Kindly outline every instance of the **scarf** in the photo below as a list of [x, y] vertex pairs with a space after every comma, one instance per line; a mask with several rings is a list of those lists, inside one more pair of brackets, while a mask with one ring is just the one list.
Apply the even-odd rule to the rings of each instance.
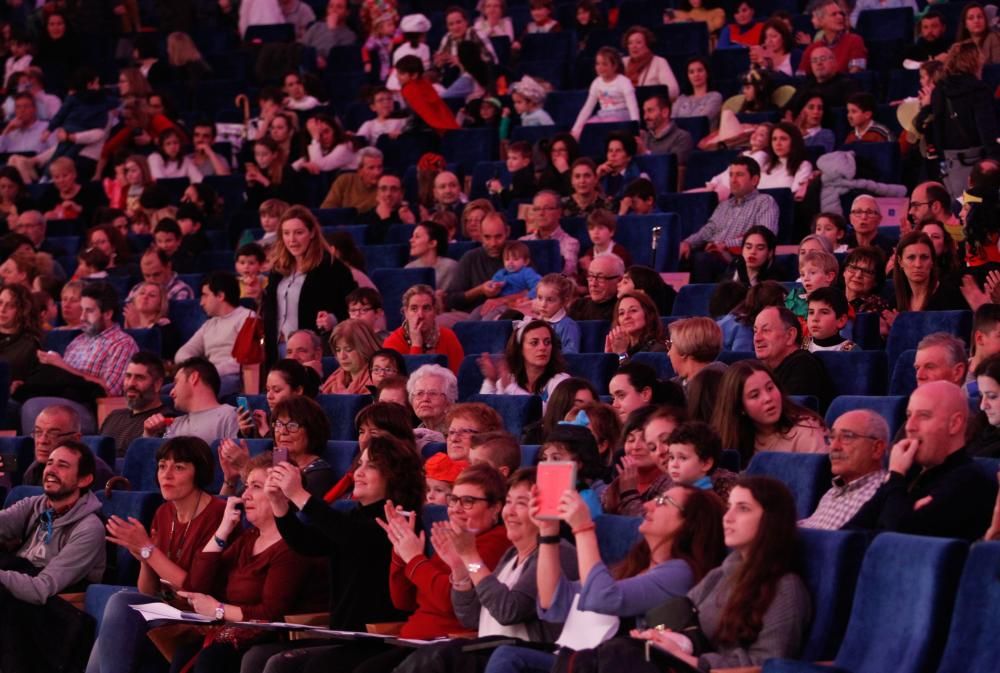
[[[425, 353], [433, 351], [439, 340], [440, 334], [435, 322], [435, 325], [433, 331], [429, 338], [425, 339], [425, 342], [422, 347]], [[403, 321], [403, 334], [405, 342], [412, 347], [412, 343], [409, 331], [408, 322]]]
[[634, 85], [638, 86], [643, 73], [650, 67], [654, 55], [651, 50], [647, 50], [646, 55], [641, 57], [630, 57], [626, 67], [625, 74]]

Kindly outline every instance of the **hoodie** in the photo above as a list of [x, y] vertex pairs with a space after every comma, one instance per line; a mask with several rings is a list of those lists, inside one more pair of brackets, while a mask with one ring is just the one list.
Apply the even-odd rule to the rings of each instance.
[[15, 554], [41, 570], [36, 576], [9, 570], [0, 570], [0, 585], [7, 589], [15, 598], [31, 604], [44, 604], [48, 599], [80, 581], [101, 582], [106, 564], [106, 549], [104, 524], [98, 514], [102, 505], [95, 495], [88, 491], [63, 515], [53, 519], [51, 537], [46, 543], [47, 527], [42, 519], [49, 506], [46, 495], [25, 498], [0, 512], [0, 537], [18, 539], [23, 542]]

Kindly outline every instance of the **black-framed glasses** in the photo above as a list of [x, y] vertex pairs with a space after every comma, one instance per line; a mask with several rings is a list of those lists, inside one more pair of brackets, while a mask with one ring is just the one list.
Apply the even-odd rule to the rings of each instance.
[[294, 421], [285, 422], [283, 421], [277, 420], [272, 423], [275, 432], [283, 432], [294, 433], [298, 431], [302, 428], [302, 425]]
[[447, 507], [451, 508], [457, 505], [462, 509], [467, 511], [472, 509], [477, 502], [482, 502], [489, 503], [490, 499], [485, 497], [469, 496], [457, 496], [449, 494], [446, 498]]
[[831, 444], [835, 441], [839, 441], [843, 444], [852, 444], [861, 438], [865, 439], [876, 440], [880, 438], [872, 435], [857, 433], [847, 430], [837, 432], [837, 431], [827, 433], [825, 436], [826, 443]]
[[684, 506], [680, 504], [666, 493], [663, 493], [654, 499], [654, 504], [658, 507], [662, 507], [668, 504], [673, 506], [683, 513], [685, 510]]
[[873, 269], [862, 267], [855, 264], [850, 264], [846, 266], [846, 270], [855, 273], [859, 274], [863, 276], [875, 276], [875, 270]]
[[587, 273], [587, 280], [592, 280], [598, 282], [607, 282], [619, 279], [622, 275], [606, 275], [594, 273]]

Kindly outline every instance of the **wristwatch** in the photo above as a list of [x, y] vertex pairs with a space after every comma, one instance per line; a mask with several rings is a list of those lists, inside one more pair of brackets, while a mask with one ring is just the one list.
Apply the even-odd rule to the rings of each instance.
[[139, 553], [140, 557], [144, 560], [148, 560], [151, 556], [153, 552], [156, 548], [154, 544], [148, 544], [140, 548]]
[[483, 567], [481, 563], [468, 563], [466, 566], [467, 571], [471, 574], [474, 574], [480, 571]]
[[214, 617], [215, 615], [215, 620], [220, 621], [224, 620], [225, 616], [225, 611], [224, 604], [220, 603], [215, 609]]

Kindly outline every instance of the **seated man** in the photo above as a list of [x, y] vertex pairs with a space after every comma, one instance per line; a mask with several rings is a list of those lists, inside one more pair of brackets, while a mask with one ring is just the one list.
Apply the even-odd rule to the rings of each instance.
[[989, 526], [998, 483], [976, 464], [963, 448], [969, 411], [967, 399], [961, 388], [947, 381], [932, 381], [918, 388], [910, 397], [907, 408], [906, 438], [892, 446], [889, 461], [889, 476], [875, 494], [844, 527], [963, 539], [971, 541], [981, 538]]
[[253, 311], [239, 304], [240, 289], [239, 282], [233, 274], [225, 271], [214, 271], [202, 279], [200, 305], [209, 318], [176, 353], [175, 361], [183, 361], [195, 357], [205, 357], [215, 366], [221, 381], [220, 396], [224, 397], [239, 391], [241, 386], [241, 367], [232, 354], [237, 337], [246, 320], [254, 315]]
[[460, 218], [467, 200], [461, 189], [460, 182], [456, 174], [445, 169], [435, 176], [432, 189], [433, 203], [432, 209], [424, 213], [424, 219], [429, 219], [434, 212], [443, 211], [450, 211]]
[[[169, 301], [194, 299], [194, 293], [191, 287], [181, 280], [173, 268], [173, 264], [169, 255], [162, 250], [154, 246], [150, 246], [143, 254], [140, 260], [140, 268], [144, 282], [151, 282], [159, 284], [166, 290]], [[143, 283], [138, 283], [130, 291], [125, 302], [132, 300]]]
[[918, 344], [914, 362], [915, 375], [917, 387], [932, 381], [944, 380], [960, 386], [965, 384], [968, 368], [967, 355], [964, 342], [951, 334], [943, 332], [936, 332], [923, 337]]
[[610, 321], [617, 301], [617, 286], [625, 271], [624, 263], [617, 255], [608, 254], [596, 257], [590, 264], [587, 274], [587, 295], [578, 299], [572, 303], [567, 313], [574, 320], [603, 320]]
[[882, 461], [889, 439], [889, 426], [881, 416], [870, 410], [859, 409], [848, 412], [837, 418], [830, 433], [830, 450], [829, 457], [833, 476], [832, 487], [823, 495], [813, 515], [798, 522], [801, 527], [835, 530], [840, 528], [855, 515], [858, 511], [875, 493], [883, 483], [887, 475], [882, 466]]
[[681, 242], [679, 252], [680, 260], [690, 259], [693, 282], [715, 282], [728, 265], [734, 255], [738, 255], [742, 245], [742, 238], [749, 228], [756, 225], [764, 226], [777, 235], [779, 216], [777, 203], [770, 195], [762, 194], [756, 190], [760, 180], [760, 166], [753, 158], [741, 155], [734, 158], [729, 168], [731, 196], [719, 204], [704, 226]]
[[365, 147], [358, 151], [357, 155], [359, 163], [358, 171], [350, 172], [344, 172], [335, 179], [322, 203], [320, 208], [354, 208], [359, 212], [363, 212], [375, 207], [378, 181], [383, 173], [383, 155], [381, 151], [373, 147]]
[[286, 357], [297, 361], [304, 366], [312, 368], [322, 380], [324, 376], [322, 360], [323, 354], [323, 341], [314, 331], [307, 329], [301, 329], [292, 333], [286, 343]]
[[99, 396], [121, 396], [125, 369], [129, 360], [138, 350], [137, 342], [114, 321], [118, 305], [118, 299], [114, 289], [106, 283], [94, 283], [83, 288], [80, 301], [84, 331], [66, 347], [65, 356], [53, 351], [38, 351], [39, 368], [15, 391], [13, 398], [23, 402], [21, 417], [22, 428], [33, 427], [35, 416], [48, 405], [59, 403], [71, 406], [80, 414], [83, 434], [92, 434], [97, 427], [92, 402]]
[[864, 70], [867, 65], [867, 49], [863, 40], [859, 35], [851, 33], [845, 6], [840, 0], [820, 0], [813, 5], [812, 14], [813, 22], [820, 32], [815, 42], [808, 46], [802, 56], [798, 71], [807, 75], [811, 73], [811, 62], [810, 57], [814, 50], [824, 47], [829, 48], [833, 55], [836, 72], [847, 74]]
[[[63, 442], [68, 441], [80, 442], [82, 437], [80, 417], [74, 408], [63, 405], [52, 405], [42, 410], [35, 419], [32, 434], [34, 446], [34, 460], [26, 469], [22, 477], [22, 485], [43, 486], [43, 473], [52, 451]], [[95, 456], [94, 484], [100, 489], [115, 475], [113, 469], [102, 460]]]
[[970, 396], [979, 396], [979, 390], [974, 373], [981, 363], [988, 358], [1000, 352], [1000, 304], [992, 303], [986, 303], [978, 307], [974, 312], [971, 344], [972, 344], [965, 384]]
[[165, 374], [163, 362], [151, 353], [140, 351], [131, 358], [126, 368], [124, 379], [124, 390], [127, 408], [114, 410], [108, 414], [100, 428], [100, 435], [112, 437], [115, 441], [117, 458], [122, 458], [132, 440], [142, 436], [145, 421], [154, 414], [163, 413], [164, 407], [159, 394], [164, 384]]
[[358, 224], [366, 224], [367, 228], [365, 232], [366, 241], [371, 244], [384, 244], [389, 227], [394, 224], [416, 224], [416, 218], [409, 205], [405, 203], [402, 182], [398, 176], [384, 172], [379, 178], [376, 185], [376, 192], [373, 204], [370, 209], [360, 211], [354, 221]]
[[67, 621], [73, 610], [57, 596], [61, 592], [83, 590], [83, 583], [102, 581], [106, 563], [106, 549], [104, 525], [99, 515], [101, 503], [90, 490], [94, 482], [95, 460], [87, 446], [73, 440], [62, 440], [48, 457], [43, 480], [43, 494], [25, 498], [0, 512], [0, 537], [16, 540], [16, 551], [4, 553], [0, 575], [0, 661], [4, 671], [59, 670], [67, 661], [61, 661], [84, 643], [70, 641]]
[[227, 159], [216, 152], [213, 148], [216, 137], [216, 128], [213, 122], [205, 120], [199, 120], [194, 123], [192, 131], [192, 140], [193, 152], [187, 156], [203, 176], [224, 175], [230, 175], [231, 169]]
[[821, 409], [826, 409], [833, 397], [833, 387], [824, 365], [814, 354], [802, 349], [802, 324], [791, 311], [784, 307], [767, 307], [760, 312], [754, 322], [754, 349], [757, 358], [769, 366], [773, 371], [775, 380], [785, 394], [801, 396], [812, 395], [818, 398]]
[[237, 437], [238, 419], [236, 409], [229, 405], [219, 404], [218, 397], [220, 382], [218, 374], [211, 362], [201, 356], [179, 362], [171, 395], [177, 409], [186, 414], [172, 419], [162, 414], [154, 414], [145, 421], [143, 437], [155, 437], [196, 436], [210, 444], [219, 439]]
[[[436, 293], [442, 298], [446, 309], [452, 312], [449, 316], [448, 326], [458, 320], [467, 319], [468, 314], [487, 299], [498, 297], [502, 289], [501, 284], [492, 281], [492, 276], [504, 267], [502, 253], [511, 231], [502, 213], [491, 212], [484, 217], [481, 224], [481, 235], [482, 245], [466, 252], [461, 258], [455, 273], [451, 289], [446, 294], [443, 290]], [[439, 324], [446, 323], [439, 318]]]
[[22, 154], [26, 153], [39, 154], [56, 144], [56, 134], [47, 135], [46, 140], [41, 139], [47, 130], [48, 124], [38, 118], [35, 98], [30, 93], [22, 92], [14, 95], [14, 116], [0, 134], [0, 153], [9, 154]]
[[542, 190], [537, 193], [532, 202], [532, 214], [535, 226], [535, 230], [519, 239], [524, 241], [547, 240], [552, 239], [557, 240], [564, 265], [563, 273], [572, 279], [576, 274], [581, 242], [561, 228], [560, 220], [562, 211], [561, 204], [561, 198], [558, 193], [550, 190]]
[[690, 133], [673, 123], [671, 119], [671, 107], [669, 97], [660, 93], [651, 96], [644, 101], [642, 108], [645, 127], [640, 132], [641, 146], [646, 153], [659, 155], [673, 154], [677, 156], [677, 163], [679, 167], [684, 166], [694, 148], [694, 141]]

